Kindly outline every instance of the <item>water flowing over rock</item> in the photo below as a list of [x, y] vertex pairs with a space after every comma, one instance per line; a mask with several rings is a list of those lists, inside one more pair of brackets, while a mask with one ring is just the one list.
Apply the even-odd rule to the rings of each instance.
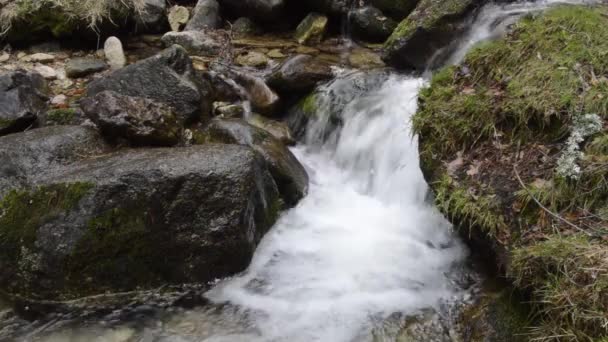
[[425, 69], [433, 56], [438, 50], [447, 45], [456, 37], [466, 31], [467, 25], [464, 21], [467, 15], [479, 4], [479, 0], [449, 0], [445, 1], [427, 0], [421, 0], [414, 11], [400, 23], [386, 42], [384, 47], [385, 51], [384, 60], [389, 64], [397, 67], [406, 68]]
[[124, 151], [72, 165], [58, 173], [56, 178], [48, 177], [39, 179], [34, 187], [10, 193], [0, 201], [7, 215], [0, 218], [0, 246], [0, 284], [10, 292], [34, 298], [72, 298], [90, 294], [153, 287], [169, 283], [205, 282], [239, 272], [246, 267], [257, 244], [276, 219], [279, 202], [276, 186], [261, 159], [249, 148], [231, 145], [207, 145], [187, 148]]
[[39, 74], [19, 70], [17, 71], [0, 74], [0, 136], [26, 129], [36, 121], [37, 116], [46, 111], [48, 98], [48, 90], [47, 85], [43, 77]]
[[209, 85], [196, 72], [189, 57], [184, 49], [178, 46], [173, 46], [154, 56], [123, 68], [103, 78], [90, 82], [87, 92], [89, 97], [104, 91], [109, 90], [123, 95], [148, 98], [172, 106], [180, 120], [191, 121], [197, 121], [210, 115], [211, 105], [211, 91]]
[[104, 91], [81, 101], [81, 105], [86, 115], [98, 126], [105, 136], [112, 140], [120, 138], [125, 139], [135, 145], [170, 146], [178, 144], [183, 126], [184, 121], [180, 122], [170, 106], [147, 99], [121, 95], [111, 91]]
[[215, 29], [220, 28], [222, 24], [222, 20], [220, 16], [220, 8], [219, 3], [215, 0], [199, 0], [196, 5], [193, 11], [192, 17], [186, 26], [184, 31], [192, 31], [208, 29]]

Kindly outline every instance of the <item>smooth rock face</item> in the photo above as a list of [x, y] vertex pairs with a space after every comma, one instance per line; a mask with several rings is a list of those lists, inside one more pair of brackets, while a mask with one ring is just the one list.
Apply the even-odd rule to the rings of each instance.
[[182, 46], [188, 53], [195, 55], [207, 56], [212, 57], [217, 56], [221, 53], [223, 46], [222, 41], [217, 39], [217, 35], [204, 31], [185, 31], [181, 32], [168, 32], [162, 37], [162, 41], [165, 46], [178, 45]]
[[48, 95], [48, 91], [46, 83], [44, 79], [40, 74], [18, 70], [16, 71], [0, 74], [0, 136], [20, 131], [25, 129], [34, 123], [38, 115], [45, 112], [47, 108]]
[[367, 6], [349, 12], [349, 17], [351, 20], [351, 25], [354, 35], [362, 38], [368, 41], [378, 42], [382, 42], [389, 37], [397, 26], [397, 22], [383, 15], [381, 11], [375, 7]]
[[320, 43], [325, 33], [327, 27], [328, 19], [326, 16], [316, 13], [310, 13], [298, 26], [296, 29], [295, 36], [296, 41], [300, 44], [311, 44]]
[[271, 115], [277, 110], [280, 103], [280, 97], [267, 85], [263, 79], [243, 72], [232, 72], [232, 78], [246, 91], [248, 99], [250, 100], [253, 110], [260, 113]]
[[247, 120], [248, 123], [256, 127], [264, 130], [269, 133], [274, 137], [286, 145], [294, 145], [296, 142], [289, 127], [286, 123], [270, 119], [258, 114], [252, 113]]
[[243, 37], [256, 35], [261, 33], [262, 29], [254, 22], [250, 19], [246, 17], [242, 17], [235, 20], [232, 24], [232, 32], [234, 36], [239, 37]]
[[121, 41], [116, 37], [109, 37], [104, 44], [104, 52], [106, 60], [112, 70], [118, 70], [126, 65], [126, 59]]
[[167, 24], [167, 19], [166, 14], [167, 4], [166, 0], [144, 0], [144, 12], [137, 16], [136, 20], [139, 25], [143, 27], [145, 31], [150, 32], [160, 32]]
[[193, 31], [207, 29], [216, 29], [221, 27], [222, 23], [220, 15], [220, 8], [219, 3], [215, 0], [199, 0], [193, 11], [192, 17], [185, 27], [185, 31]]
[[185, 50], [178, 46], [173, 46], [154, 56], [123, 68], [103, 78], [94, 81], [89, 84], [87, 95], [91, 97], [106, 90], [114, 91], [122, 95], [148, 98], [172, 106], [180, 120], [189, 121], [196, 121], [209, 115], [211, 108], [211, 100], [209, 85], [202, 78], [198, 77]]
[[34, 67], [34, 71], [38, 73], [46, 79], [49, 80], [53, 80], [57, 78], [57, 71], [51, 67], [50, 67], [46, 65], [38, 65]]
[[478, 0], [448, 0], [444, 1], [428, 0], [421, 0], [415, 10], [399, 24], [384, 45], [384, 61], [393, 66], [403, 68], [424, 69], [431, 58], [438, 50], [448, 45], [454, 38], [466, 30], [466, 24], [464, 20], [467, 14], [474, 10], [478, 3]]
[[170, 146], [178, 144], [183, 122], [179, 122], [171, 107], [165, 104], [155, 102], [149, 99], [121, 95], [110, 91], [104, 91], [91, 98], [87, 98], [80, 102], [85, 113], [100, 129], [105, 136], [111, 139], [123, 138], [135, 145]]
[[67, 77], [74, 78], [78, 78], [86, 76], [93, 73], [99, 72], [104, 70], [108, 67], [105, 62], [101, 60], [92, 58], [74, 58], [66, 63], [65, 70]]
[[257, 20], [267, 22], [279, 19], [284, 12], [286, 0], [219, 0], [221, 6], [239, 16], [244, 16], [254, 18]]
[[154, 288], [165, 284], [203, 283], [235, 274], [246, 268], [259, 241], [277, 218], [280, 202], [276, 186], [263, 160], [247, 147], [231, 145], [207, 145], [183, 148], [145, 149], [127, 150], [81, 162], [57, 170], [56, 175], [37, 179], [34, 187], [10, 193], [0, 201], [7, 214], [0, 219], [0, 285], [10, 293], [16, 293], [29, 298], [68, 299], [101, 293]]
[[170, 10], [168, 16], [168, 20], [172, 31], [180, 31], [183, 26], [187, 24], [190, 17], [190, 14], [187, 8], [182, 6], [173, 6]]
[[306, 92], [310, 91], [320, 82], [327, 81], [333, 77], [331, 68], [328, 64], [309, 55], [297, 55], [288, 59], [275, 70], [269, 77], [267, 83], [274, 89], [282, 93], [299, 92]]
[[249, 146], [262, 156], [267, 163], [270, 171], [278, 187], [280, 194], [287, 205], [294, 206], [308, 192], [308, 175], [305, 169], [295, 157], [283, 143], [264, 130], [253, 126], [240, 119], [213, 119], [206, 130], [208, 142], [214, 142], [232, 144], [237, 144]]
[[269, 58], [265, 54], [255, 51], [251, 51], [244, 54], [238, 55], [235, 59], [235, 63], [242, 66], [247, 66], [257, 68], [263, 68], [267, 66], [269, 62]]
[[11, 189], [24, 187], [38, 177], [51, 174], [54, 168], [80, 160], [87, 156], [105, 153], [110, 149], [97, 131], [93, 129], [80, 126], [54, 126], [52, 127], [44, 127], [17, 134], [11, 134], [0, 138], [0, 181], [0, 198]]

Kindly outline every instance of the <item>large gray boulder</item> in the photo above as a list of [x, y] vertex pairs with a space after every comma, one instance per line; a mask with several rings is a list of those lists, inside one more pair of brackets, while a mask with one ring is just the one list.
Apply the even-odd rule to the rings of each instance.
[[466, 18], [481, 2], [480, 0], [421, 0], [414, 11], [400, 23], [385, 43], [383, 59], [386, 63], [399, 68], [426, 69], [428, 63], [437, 51], [449, 45], [454, 39], [465, 31], [467, 27]]
[[126, 96], [110, 91], [104, 91], [92, 97], [87, 98], [81, 101], [82, 108], [86, 115], [98, 126], [105, 136], [111, 140], [124, 139], [134, 145], [153, 146], [173, 146], [179, 142], [184, 123], [177, 118], [172, 107], [146, 98]]
[[381, 10], [385, 14], [395, 19], [400, 20], [404, 18], [413, 11], [416, 6], [420, 0], [371, 0], [371, 5]]
[[284, 13], [285, 7], [286, 7], [285, 0], [219, 0], [221, 6], [236, 15], [250, 17], [260, 21], [270, 22], [277, 19], [281, 19], [281, 17]]
[[282, 94], [287, 94], [295, 92], [308, 92], [314, 89], [317, 84], [332, 79], [333, 75], [330, 64], [309, 55], [296, 55], [284, 61], [268, 78], [267, 81], [268, 85]]
[[96, 130], [81, 126], [53, 126], [31, 130], [24, 132], [0, 137], [0, 177], [0, 198], [10, 190], [26, 186], [42, 175], [47, 175], [60, 166], [73, 163], [84, 158], [109, 152], [110, 147]]
[[30, 188], [12, 191], [0, 199], [3, 214], [0, 218], [0, 286], [7, 292], [30, 298], [58, 299], [62, 300], [108, 292], [149, 289], [168, 284], [203, 283], [240, 272], [246, 268], [259, 241], [276, 220], [281, 205], [276, 186], [262, 159], [248, 147], [210, 144], [195, 147], [126, 150], [70, 165], [37, 179]]
[[113, 91], [122, 95], [147, 98], [173, 107], [178, 118], [185, 121], [196, 121], [207, 118], [210, 114], [211, 108], [211, 90], [209, 84], [198, 76], [186, 51], [181, 46], [173, 46], [158, 54], [118, 70], [108, 76], [97, 80], [90, 83], [86, 94], [90, 97], [107, 90]]
[[37, 73], [28, 72], [21, 70], [14, 71], [0, 74], [0, 136], [24, 130], [33, 124], [36, 120], [38, 116], [46, 111], [48, 107], [48, 90], [46, 82], [42, 76]]
[[185, 27], [185, 31], [193, 31], [207, 29], [216, 29], [221, 27], [222, 23], [220, 15], [220, 8], [219, 3], [215, 0], [199, 0], [195, 7], [191, 18]]
[[277, 185], [282, 198], [289, 207], [293, 206], [308, 192], [308, 174], [302, 165], [282, 142], [277, 139], [268, 132], [262, 129], [255, 127], [240, 119], [213, 119], [202, 135], [202, 140], [198, 143], [214, 143], [237, 144], [252, 147], [267, 163], [270, 171]]
[[349, 17], [353, 34], [354, 35], [365, 40], [375, 42], [383, 42], [389, 37], [397, 26], [397, 22], [390, 18], [385, 16], [379, 9], [371, 6], [365, 6], [351, 11], [349, 13]]

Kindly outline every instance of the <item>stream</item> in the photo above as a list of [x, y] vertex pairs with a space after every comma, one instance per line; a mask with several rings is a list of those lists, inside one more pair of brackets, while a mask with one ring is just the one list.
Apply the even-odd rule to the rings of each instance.
[[[428, 78], [383, 71], [365, 73], [341, 70], [334, 81], [320, 87], [316, 117], [308, 123], [305, 138], [292, 151], [311, 175], [309, 193], [296, 207], [284, 213], [259, 246], [247, 271], [230, 279], [219, 280], [206, 295], [212, 304], [203, 308], [162, 314], [142, 324], [101, 322], [63, 325], [27, 332], [18, 341], [71, 342], [116, 342], [139, 341], [143, 342], [314, 341], [346, 342], [351, 341], [394, 340], [394, 336], [377, 337], [379, 327], [396, 314], [404, 317], [430, 308], [439, 311], [471, 300], [474, 294], [471, 278], [478, 277], [468, 267], [468, 250], [453, 231], [450, 224], [433, 205], [419, 165], [417, 139], [413, 134], [410, 120], [416, 111], [419, 90], [428, 84]], [[489, 4], [481, 10], [463, 39], [451, 46], [449, 63], [458, 64], [473, 44], [498, 36], [521, 15], [564, 1], [543, 1], [503, 5]]]

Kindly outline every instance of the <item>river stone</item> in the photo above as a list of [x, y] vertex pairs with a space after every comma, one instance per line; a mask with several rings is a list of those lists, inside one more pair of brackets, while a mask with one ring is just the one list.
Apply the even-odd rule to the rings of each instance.
[[87, 96], [91, 97], [106, 90], [114, 91], [122, 95], [147, 98], [172, 106], [179, 119], [188, 122], [203, 119], [210, 115], [212, 99], [210, 86], [203, 78], [199, 77], [194, 69], [191, 61], [185, 50], [179, 46], [173, 46], [156, 55], [125, 67], [105, 77], [94, 81], [90, 83], [87, 92]]
[[136, 17], [136, 21], [138, 25], [143, 27], [145, 32], [159, 32], [165, 28], [167, 24], [167, 18], [166, 14], [167, 6], [166, 0], [144, 0], [144, 5], [143, 12], [138, 14]]
[[415, 10], [399, 24], [387, 41], [385, 42], [383, 59], [390, 65], [401, 68], [425, 69], [429, 61], [436, 52], [450, 43], [453, 39], [466, 30], [465, 18], [478, 4], [478, 0], [448, 0], [444, 1], [430, 0], [421, 0]]
[[105, 57], [112, 70], [118, 70], [126, 65], [126, 59], [121, 41], [116, 37], [109, 37], [104, 44], [104, 51]]
[[162, 37], [162, 41], [165, 46], [178, 45], [182, 46], [189, 54], [204, 56], [213, 57], [220, 55], [224, 45], [223, 41], [218, 39], [218, 35], [208, 31], [185, 31], [181, 32], [168, 32]]
[[191, 147], [126, 150], [69, 165], [50, 176], [38, 178], [32, 187], [10, 193], [0, 200], [6, 214], [0, 218], [0, 284], [7, 292], [30, 298], [59, 299], [65, 300], [109, 292], [151, 289], [169, 284], [204, 283], [232, 275], [245, 270], [259, 241], [276, 220], [281, 206], [276, 186], [263, 160], [249, 148], [241, 145], [208, 145]]
[[330, 65], [309, 55], [296, 55], [284, 61], [268, 78], [268, 84], [274, 89], [282, 93], [301, 92], [310, 92], [318, 83], [329, 80], [333, 77], [332, 71]]
[[104, 91], [81, 101], [81, 105], [84, 112], [100, 129], [103, 134], [111, 140], [122, 138], [135, 145], [168, 146], [176, 145], [179, 141], [183, 123], [178, 120], [171, 107], [165, 104], [155, 102], [149, 99], [121, 95], [110, 91]]
[[382, 60], [380, 55], [368, 49], [360, 48], [352, 50], [348, 57], [349, 62], [352, 67], [360, 69], [369, 69], [382, 67], [386, 66]]
[[294, 145], [296, 142], [291, 131], [289, 127], [286, 123], [270, 119], [258, 114], [252, 113], [247, 119], [248, 123], [256, 127], [264, 130], [272, 135], [272, 136], [286, 145]]
[[180, 31], [183, 26], [186, 25], [190, 17], [190, 14], [187, 8], [182, 6], [173, 6], [170, 10], [168, 16], [168, 20], [172, 31]]
[[253, 18], [260, 21], [271, 22], [281, 18], [284, 13], [286, 2], [285, 0], [219, 0], [221, 6], [236, 16], [244, 16]]
[[207, 29], [216, 29], [221, 27], [222, 23], [220, 15], [220, 10], [219, 3], [215, 0], [199, 0], [193, 11], [192, 17], [187, 24], [185, 28], [186, 31], [193, 31]]
[[48, 107], [47, 102], [49, 98], [47, 85], [44, 79], [40, 74], [33, 72], [28, 72], [20, 70], [0, 74], [0, 136], [24, 130], [33, 124], [36, 120], [37, 116], [46, 111]]
[[244, 37], [256, 35], [261, 34], [262, 30], [255, 22], [250, 19], [245, 17], [241, 17], [236, 20], [232, 25], [231, 29], [234, 36], [239, 37]]
[[48, 80], [52, 80], [56, 79], [58, 75], [56, 70], [46, 65], [39, 64], [34, 67], [34, 71], [38, 73], [46, 79]]
[[0, 197], [4, 196], [10, 189], [23, 187], [32, 183], [34, 179], [42, 175], [48, 175], [57, 167], [75, 162], [88, 156], [106, 153], [110, 148], [95, 129], [81, 126], [54, 126], [52, 127], [45, 127], [0, 137], [0, 180]]
[[274, 114], [280, 105], [280, 98], [266, 83], [263, 79], [245, 72], [233, 70], [229, 75], [244, 89], [247, 94], [247, 97], [250, 101], [253, 110], [260, 113], [270, 115]]
[[262, 156], [267, 163], [270, 171], [277, 185], [282, 198], [288, 206], [293, 207], [308, 192], [308, 175], [305, 169], [284, 144], [265, 130], [255, 127], [240, 119], [220, 119], [216, 118], [211, 121], [204, 133], [204, 143], [214, 143], [237, 144], [249, 146]]
[[2, 63], [7, 62], [10, 58], [10, 54], [6, 53], [7, 52], [3, 52], [1, 53], [0, 54], [0, 63]]
[[326, 16], [316, 13], [311, 13], [298, 25], [294, 36], [296, 40], [299, 44], [316, 44], [320, 43], [324, 35], [327, 28], [328, 19]]
[[235, 63], [242, 66], [247, 66], [257, 68], [263, 68], [267, 66], [269, 62], [269, 58], [264, 54], [259, 52], [254, 51], [250, 51], [243, 54], [238, 55], [235, 59]]
[[352, 32], [356, 36], [368, 41], [379, 42], [385, 41], [392, 33], [397, 26], [397, 22], [392, 19], [385, 16], [383, 14], [379, 9], [369, 6], [356, 9], [349, 12], [349, 16]]
[[75, 58], [70, 60], [66, 63], [65, 70], [67, 77], [72, 78], [79, 78], [98, 72], [105, 70], [107, 68], [107, 64], [103, 61], [95, 58]]
[[49, 63], [54, 61], [55, 60], [55, 56], [50, 54], [44, 53], [34, 53], [34, 54], [27, 56], [26, 56], [22, 59], [25, 61], [39, 63]]
[[402, 19], [412, 12], [420, 0], [371, 0], [371, 5], [381, 10], [385, 14], [395, 19], [401, 20]]

